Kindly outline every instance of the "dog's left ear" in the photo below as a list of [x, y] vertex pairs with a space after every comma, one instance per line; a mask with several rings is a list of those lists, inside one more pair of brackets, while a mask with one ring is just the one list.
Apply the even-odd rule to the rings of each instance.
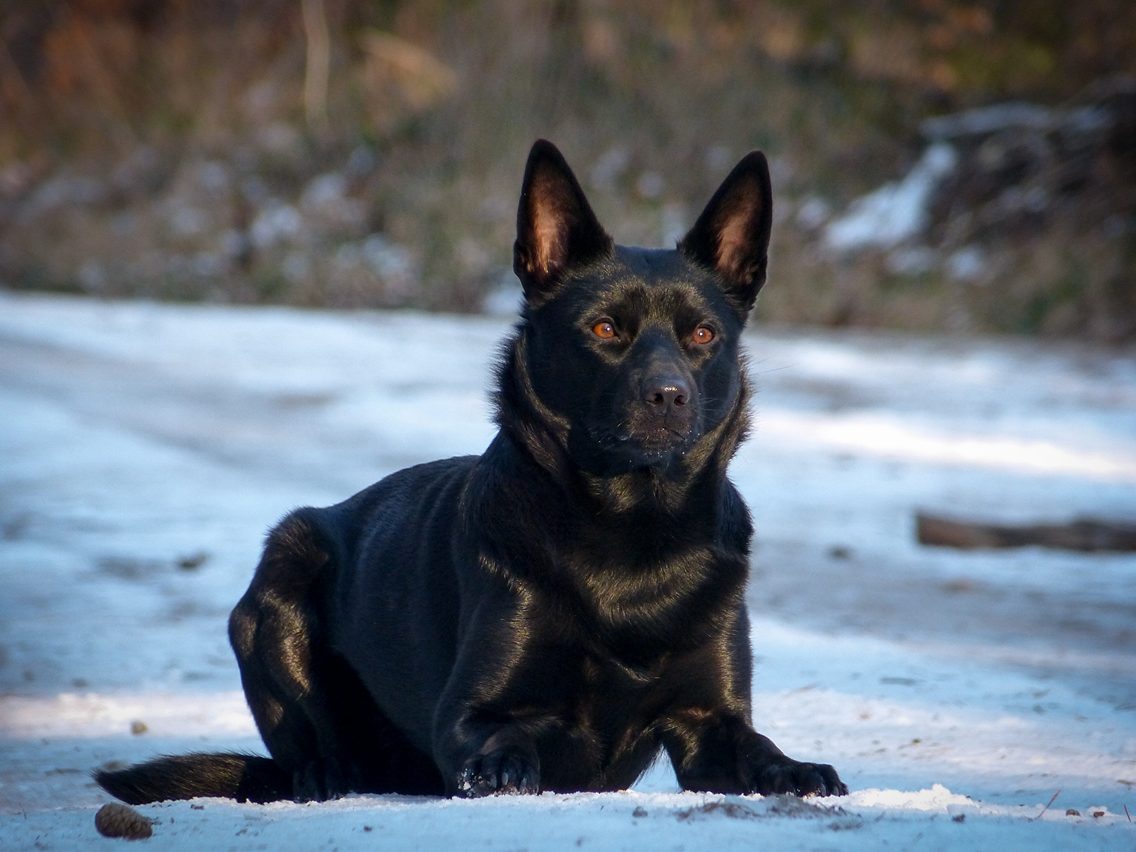
[[772, 221], [772, 193], [767, 160], [760, 151], [752, 151], [738, 163], [715, 193], [690, 231], [679, 243], [679, 248], [691, 259], [717, 273], [726, 293], [744, 314], [751, 309], [766, 278], [768, 247]]
[[577, 180], [558, 149], [547, 140], [539, 140], [532, 146], [526, 167], [517, 217], [517, 236], [514, 248], [514, 270], [523, 285], [525, 297], [529, 304], [535, 304], [550, 295], [569, 267], [583, 264], [610, 253], [614, 243], [596, 218]]

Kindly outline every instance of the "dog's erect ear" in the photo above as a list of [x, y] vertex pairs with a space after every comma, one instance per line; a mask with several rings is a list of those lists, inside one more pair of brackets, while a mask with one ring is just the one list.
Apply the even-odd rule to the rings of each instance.
[[766, 278], [768, 246], [772, 221], [772, 198], [770, 178], [765, 156], [760, 151], [752, 151], [738, 163], [715, 193], [691, 230], [679, 243], [679, 248], [691, 259], [717, 273], [727, 294], [744, 313], [751, 309]]
[[527, 302], [535, 303], [551, 293], [567, 269], [610, 253], [613, 243], [596, 218], [577, 180], [558, 149], [547, 140], [538, 140], [531, 149], [525, 172], [518, 212], [517, 236], [514, 248], [514, 270], [522, 284]]

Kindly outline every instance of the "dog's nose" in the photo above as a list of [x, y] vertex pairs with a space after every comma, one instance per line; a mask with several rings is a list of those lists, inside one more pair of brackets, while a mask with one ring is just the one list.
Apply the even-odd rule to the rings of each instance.
[[644, 397], [646, 402], [663, 413], [675, 408], [685, 406], [689, 401], [691, 395], [688, 387], [682, 380], [671, 377], [653, 380], [646, 383]]

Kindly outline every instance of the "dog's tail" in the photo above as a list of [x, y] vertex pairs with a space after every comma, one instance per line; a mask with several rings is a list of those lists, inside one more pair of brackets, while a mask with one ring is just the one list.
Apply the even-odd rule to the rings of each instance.
[[264, 803], [291, 798], [293, 791], [292, 777], [270, 758], [233, 753], [196, 753], [182, 756], [164, 756], [120, 770], [99, 770], [94, 773], [94, 780], [110, 794], [129, 804], [144, 804], [157, 801], [190, 799], [198, 797], [213, 797], [230, 798], [245, 802]]

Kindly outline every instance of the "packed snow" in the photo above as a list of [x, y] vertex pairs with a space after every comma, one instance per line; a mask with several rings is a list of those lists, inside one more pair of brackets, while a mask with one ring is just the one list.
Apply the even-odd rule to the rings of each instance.
[[[1136, 518], [1136, 353], [1063, 344], [767, 329], [759, 321], [747, 340], [756, 392], [754, 431], [730, 469], [757, 522], [750, 604], [753, 617], [755, 725], [794, 757], [833, 762], [853, 791], [847, 798], [728, 796], [680, 792], [664, 760], [628, 792], [457, 800], [358, 795], [325, 804], [242, 805], [215, 799], [141, 806], [161, 849], [680, 849], [777, 848], [1126, 849], [1136, 840], [1136, 557], [1121, 553], [1082, 554], [1038, 549], [964, 552], [921, 547], [914, 538], [915, 510], [1011, 522]], [[422, 460], [482, 450], [492, 435], [487, 387], [508, 319], [117, 303], [0, 293], [0, 849], [71, 849], [106, 846], [93, 827], [96, 808], [110, 800], [88, 777], [96, 766], [191, 750], [261, 750], [225, 636], [225, 618], [251, 576], [263, 532], [292, 506], [335, 502], [392, 470]]]

